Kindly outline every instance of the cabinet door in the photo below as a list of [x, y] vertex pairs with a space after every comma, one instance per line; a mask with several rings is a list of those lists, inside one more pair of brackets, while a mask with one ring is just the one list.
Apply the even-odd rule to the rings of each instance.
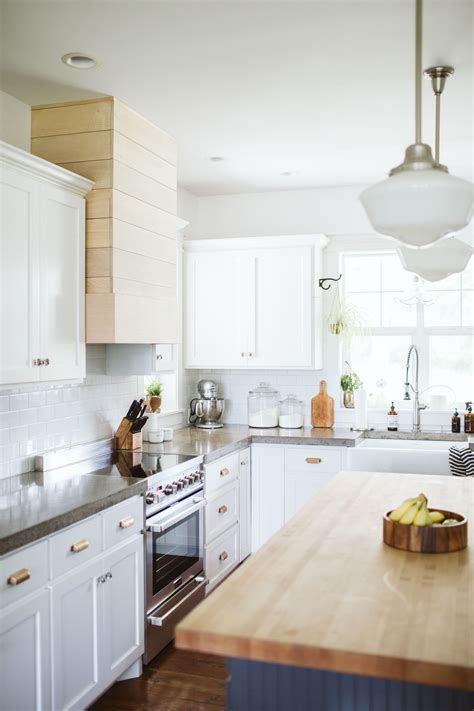
[[247, 258], [236, 252], [190, 253], [185, 254], [185, 323], [186, 343], [185, 363], [186, 367], [196, 367], [237, 368], [246, 367], [247, 361], [246, 330], [247, 310], [245, 300], [246, 295], [245, 290], [247, 270]]
[[248, 347], [250, 368], [296, 368], [311, 367], [313, 360], [313, 340], [314, 326], [312, 322], [313, 301], [312, 294], [312, 267], [313, 251], [311, 247], [257, 249], [253, 255], [250, 283], [250, 302], [255, 305], [249, 312], [249, 332]]
[[336, 475], [335, 472], [320, 472], [316, 473], [300, 472], [291, 472], [285, 471], [285, 502], [284, 513], [286, 522], [309, 501], [318, 491]]
[[38, 381], [41, 369], [32, 363], [40, 358], [39, 343], [39, 271], [38, 267], [39, 201], [40, 183], [21, 172], [2, 165], [1, 170], [0, 243], [0, 384], [31, 382]]
[[40, 298], [41, 324], [40, 350], [42, 359], [49, 361], [49, 365], [40, 367], [41, 380], [71, 379], [85, 377], [84, 302], [85, 294], [84, 257], [85, 253], [84, 198], [54, 186], [44, 185], [42, 189], [41, 210], [42, 210], [40, 252], [41, 294]]
[[142, 536], [138, 536], [126, 544], [108, 554], [104, 559], [103, 568], [106, 581], [102, 586], [103, 598], [103, 625], [104, 651], [103, 672], [105, 685], [109, 685], [126, 669], [144, 653], [144, 544]]
[[239, 481], [240, 503], [240, 513], [239, 517], [240, 527], [240, 561], [244, 560], [251, 553], [251, 519], [250, 521], [251, 507], [250, 474], [250, 447], [239, 452]]
[[43, 590], [22, 603], [6, 609], [0, 617], [0, 708], [10, 711], [47, 711], [52, 708], [51, 701], [51, 682], [50, 667], [51, 661], [49, 591]]
[[265, 447], [253, 446], [252, 452], [251, 492], [252, 498], [252, 553], [256, 552], [267, 540], [283, 526], [284, 522], [284, 447]]
[[100, 582], [103, 571], [103, 562], [97, 560], [66, 576], [52, 587], [53, 635], [53, 708], [57, 711], [65, 709], [84, 709], [105, 687], [102, 683], [103, 637], [99, 633], [102, 615], [102, 590], [106, 582]]

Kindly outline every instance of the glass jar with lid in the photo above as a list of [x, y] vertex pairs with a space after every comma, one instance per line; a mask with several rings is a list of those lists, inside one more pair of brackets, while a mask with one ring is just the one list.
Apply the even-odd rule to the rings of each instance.
[[285, 399], [280, 402], [279, 427], [291, 429], [296, 428], [302, 428], [304, 424], [304, 403], [293, 394], [289, 394]]
[[248, 393], [248, 422], [250, 427], [261, 428], [271, 428], [278, 427], [279, 411], [279, 392], [271, 387], [269, 383], [261, 382], [258, 387]]

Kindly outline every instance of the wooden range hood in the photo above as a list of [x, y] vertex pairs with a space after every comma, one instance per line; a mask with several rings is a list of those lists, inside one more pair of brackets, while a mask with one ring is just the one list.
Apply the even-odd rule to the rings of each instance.
[[179, 341], [176, 281], [176, 143], [173, 138], [115, 98], [107, 98], [32, 107], [32, 153], [95, 181], [95, 187], [86, 198], [86, 343], [175, 343]]

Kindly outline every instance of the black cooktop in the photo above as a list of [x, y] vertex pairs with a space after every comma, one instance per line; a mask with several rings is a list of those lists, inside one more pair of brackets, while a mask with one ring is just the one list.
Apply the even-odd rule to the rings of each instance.
[[174, 467], [185, 463], [196, 458], [196, 456], [166, 453], [148, 453], [137, 450], [119, 450], [63, 467], [54, 471], [63, 474], [87, 474], [141, 478], [146, 478], [166, 471]]

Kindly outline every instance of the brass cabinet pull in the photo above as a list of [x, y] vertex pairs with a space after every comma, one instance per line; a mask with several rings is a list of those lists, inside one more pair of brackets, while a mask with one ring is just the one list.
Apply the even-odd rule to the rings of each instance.
[[225, 561], [228, 557], [226, 550], [219, 555], [219, 560], [221, 561]]
[[119, 527], [122, 528], [127, 528], [133, 525], [135, 521], [135, 520], [132, 516], [128, 516], [119, 521]]
[[308, 463], [311, 464], [318, 464], [322, 462], [322, 459], [318, 457], [308, 457], [304, 460]]
[[80, 539], [80, 540], [74, 543], [70, 546], [70, 551], [74, 553], [80, 552], [89, 548], [89, 543], [90, 542], [85, 539]]
[[226, 505], [221, 505], [218, 510], [219, 515], [220, 514], [223, 514], [227, 512], [228, 509]]
[[220, 476], [223, 477], [229, 474], [230, 473], [228, 468], [222, 468], [224, 469], [220, 470]]
[[7, 579], [7, 584], [14, 586], [18, 585], [26, 581], [31, 578], [31, 574], [29, 570], [25, 568], [22, 568], [10, 575]]

